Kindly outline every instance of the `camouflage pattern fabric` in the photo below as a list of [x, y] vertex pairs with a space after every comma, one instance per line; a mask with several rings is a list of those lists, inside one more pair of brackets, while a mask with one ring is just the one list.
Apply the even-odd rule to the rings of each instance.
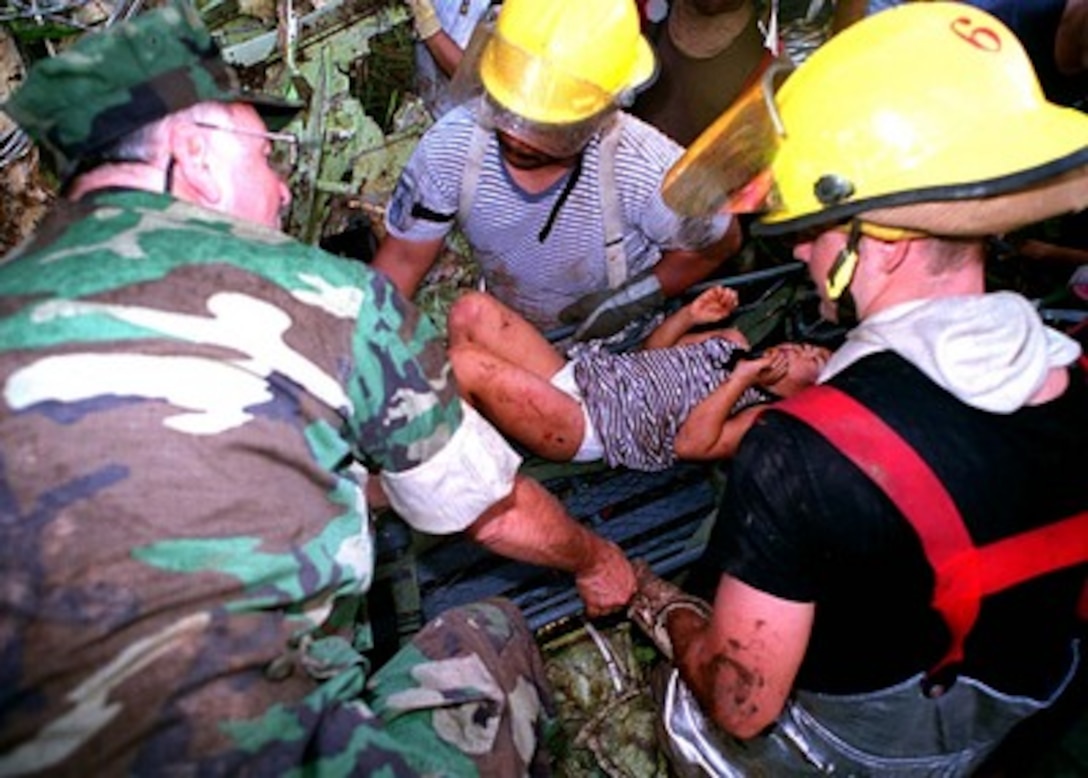
[[[94, 774], [228, 773], [284, 774], [305, 763], [347, 775], [372, 748], [403, 755], [404, 764], [433, 745], [386, 732], [359, 696], [364, 690], [369, 642], [364, 595], [373, 575], [372, 532], [366, 510], [363, 467], [401, 472], [427, 460], [444, 446], [462, 421], [442, 342], [428, 321], [363, 264], [334, 258], [283, 235], [147, 192], [106, 191], [64, 206], [46, 219], [35, 240], [0, 263], [0, 756], [0, 775], [42, 771]], [[422, 657], [445, 656], [425, 647]]]
[[[436, 618], [371, 678], [367, 698], [374, 712], [385, 722], [385, 731], [401, 743], [412, 743], [411, 767], [422, 775], [481, 775], [502, 777], [522, 775], [549, 775], [548, 753], [541, 743], [555, 736], [555, 709], [541, 655], [532, 634], [516, 606], [501, 598], [495, 598], [448, 611]], [[386, 768], [385, 754], [367, 755], [367, 766]]]

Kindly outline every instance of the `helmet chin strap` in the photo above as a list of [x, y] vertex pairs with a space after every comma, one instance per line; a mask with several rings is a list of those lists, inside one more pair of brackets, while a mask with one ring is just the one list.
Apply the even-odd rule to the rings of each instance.
[[843, 296], [835, 301], [836, 319], [836, 323], [846, 326], [852, 326], [857, 324], [859, 320], [857, 314], [855, 303], [852, 294], [847, 290]]
[[174, 174], [176, 166], [176, 159], [173, 154], [171, 154], [164, 172], [164, 193], [171, 196], [174, 182]]
[[859, 260], [858, 247], [862, 233], [860, 220], [854, 219], [851, 224], [846, 244], [837, 256], [830, 269], [825, 284], [825, 290], [828, 300], [835, 304], [837, 322], [844, 325], [856, 324], [858, 320], [855, 302], [849, 288], [856, 272]]

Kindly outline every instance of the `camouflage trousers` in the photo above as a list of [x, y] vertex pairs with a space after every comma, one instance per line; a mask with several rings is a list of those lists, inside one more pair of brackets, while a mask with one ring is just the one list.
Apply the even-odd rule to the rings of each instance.
[[[554, 708], [539, 649], [518, 608], [508, 601], [496, 598], [452, 609], [431, 621], [358, 689], [348, 673], [326, 680], [294, 713], [316, 714], [317, 720], [283, 720], [283, 737], [266, 743], [254, 760], [247, 760], [241, 772], [256, 776], [297, 772], [309, 776], [491, 776], [548, 775], [549, 759], [541, 743], [553, 724]], [[302, 738], [288, 736], [301, 728], [307, 732]], [[326, 705], [314, 700], [317, 695], [326, 695]], [[269, 722], [266, 715], [261, 727], [267, 732]]]
[[[117, 681], [84, 682], [62, 712], [13, 749], [0, 749], [0, 775], [287, 776], [499, 776], [547, 775], [550, 763], [543, 743], [554, 727], [554, 706], [541, 655], [521, 612], [509, 600], [493, 599], [451, 609], [428, 624], [371, 676], [366, 659], [345, 638], [325, 633], [271, 664], [246, 656], [244, 640], [263, 648], [268, 642], [258, 629], [231, 643], [215, 625], [198, 630], [197, 650], [180, 643], [156, 662]], [[177, 663], [184, 665], [181, 677], [165, 673]], [[87, 688], [106, 688], [85, 702]]]
[[[302, 699], [292, 704], [272, 705], [263, 715], [231, 727], [232, 750], [199, 763], [179, 766], [182, 773], [243, 775], [258, 778], [275, 775], [404, 777], [409, 776], [475, 777], [544, 776], [549, 772], [549, 757], [542, 743], [554, 725], [554, 705], [538, 647], [518, 608], [508, 601], [496, 598], [449, 610], [430, 622], [363, 684], [365, 664], [342, 665]], [[168, 774], [159, 769], [136, 771], [156, 775]]]
[[459, 776], [543, 776], [549, 773], [549, 758], [542, 741], [554, 722], [554, 705], [538, 647], [518, 608], [506, 600], [493, 599], [450, 610], [434, 619], [369, 680], [364, 698], [375, 718], [362, 724], [381, 736], [382, 746], [363, 748], [353, 761], [360, 774]]

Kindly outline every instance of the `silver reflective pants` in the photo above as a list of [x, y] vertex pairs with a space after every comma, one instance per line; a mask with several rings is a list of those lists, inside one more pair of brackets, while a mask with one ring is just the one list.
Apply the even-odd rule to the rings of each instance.
[[859, 695], [831, 695], [796, 692], [769, 731], [745, 742], [725, 734], [705, 718], [693, 694], [673, 670], [665, 691], [663, 722], [673, 760], [679, 774], [749, 778], [756, 776], [807, 775], [879, 776], [883, 778], [968, 775], [980, 765], [1017, 723], [1054, 703], [1075, 676], [1076, 660], [1057, 691], [1046, 701], [1005, 695], [971, 678], [961, 677], [939, 697], [923, 695], [920, 675], [889, 688]]

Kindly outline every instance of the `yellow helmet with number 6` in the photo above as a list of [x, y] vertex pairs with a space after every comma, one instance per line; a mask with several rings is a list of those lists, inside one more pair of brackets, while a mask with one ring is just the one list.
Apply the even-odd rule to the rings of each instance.
[[755, 228], [764, 234], [785, 233], [863, 215], [863, 220], [877, 225], [944, 235], [979, 235], [999, 233], [1064, 212], [1088, 207], [1088, 115], [1047, 102], [1023, 46], [999, 20], [976, 8], [951, 1], [908, 4], [867, 17], [826, 43], [786, 80], [774, 98], [783, 132], [771, 165], [770, 209]]
[[939, 1], [906, 4], [865, 17], [822, 45], [775, 89], [774, 70], [700, 135], [665, 177], [662, 196], [674, 209], [686, 213], [709, 212], [728, 204], [729, 210], [764, 212], [752, 228], [754, 234], [783, 234], [858, 218], [883, 235], [922, 233], [952, 236], [996, 235], [1042, 219], [1088, 207], [1088, 114], [1047, 102], [1025, 50], [1009, 29], [988, 13], [964, 3]]
[[569, 124], [583, 121], [610, 109], [627, 92], [647, 81], [654, 73], [654, 57], [649, 44], [641, 34], [639, 16], [634, 0], [507, 0], [502, 4], [492, 36], [481, 55], [480, 76], [485, 90], [502, 108], [530, 121], [545, 124]]

